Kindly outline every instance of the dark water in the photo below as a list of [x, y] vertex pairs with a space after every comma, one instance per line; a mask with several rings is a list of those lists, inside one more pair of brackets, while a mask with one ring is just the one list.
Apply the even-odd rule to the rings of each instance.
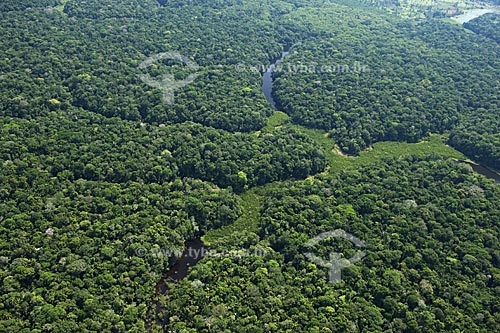
[[165, 273], [157, 285], [157, 292], [164, 294], [169, 291], [166, 283], [170, 281], [178, 281], [184, 278], [188, 273], [189, 268], [197, 264], [203, 257], [207, 253], [208, 249], [203, 243], [200, 238], [190, 241], [185, 244], [185, 248], [182, 255], [171, 269]]
[[207, 253], [208, 249], [199, 238], [186, 242], [184, 250], [181, 257], [178, 258], [174, 266], [162, 276], [156, 287], [155, 294], [152, 302], [153, 304], [150, 309], [154, 309], [154, 314], [152, 310], [148, 310], [146, 322], [146, 328], [149, 333], [152, 328], [153, 315], [155, 318], [156, 325], [164, 326], [166, 318], [161, 318], [160, 316], [162, 309], [161, 304], [162, 303], [156, 300], [158, 296], [167, 294], [170, 289], [167, 283], [178, 281], [186, 277], [189, 271], [189, 268], [197, 264]]
[[287, 51], [283, 51], [281, 57], [277, 59], [276, 60], [276, 61], [268, 67], [266, 71], [263, 74], [262, 90], [265, 97], [268, 102], [275, 108], [276, 104], [272, 96], [272, 89], [273, 81], [272, 74], [278, 64], [283, 61], [284, 57], [290, 53]]
[[467, 161], [460, 160], [456, 162], [463, 163], [464, 163], [471, 166], [474, 171], [483, 175], [487, 177], [488, 178], [495, 180], [496, 183], [500, 184], [500, 174], [499, 174], [484, 166], [467, 162]]

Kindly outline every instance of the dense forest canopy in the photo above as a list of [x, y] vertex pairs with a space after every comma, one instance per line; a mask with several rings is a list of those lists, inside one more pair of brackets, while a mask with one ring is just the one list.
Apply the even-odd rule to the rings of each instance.
[[[265, 256], [229, 257], [221, 261], [216, 258], [204, 261], [164, 299], [168, 329], [189, 332], [229, 331], [238, 332], [457, 332], [464, 330], [491, 332], [499, 327], [498, 297], [499, 279], [499, 224], [500, 190], [492, 181], [481, 180], [466, 168], [446, 161], [437, 161], [432, 156], [424, 159], [408, 158], [381, 161], [377, 164], [335, 177], [319, 177], [312, 180], [281, 184], [268, 191], [261, 209], [260, 228], [260, 241], [249, 245], [268, 249]], [[304, 244], [311, 237], [336, 228], [346, 229], [366, 242], [366, 255], [361, 264], [344, 268], [341, 284], [329, 284], [326, 269], [314, 265], [303, 254], [308, 251]], [[348, 258], [354, 250], [352, 244], [324, 241], [315, 249], [325, 257], [333, 250], [343, 250]], [[224, 246], [239, 248], [245, 240], [240, 239]]]
[[[498, 85], [500, 70], [498, 63], [499, 46], [456, 26], [436, 20], [421, 22], [406, 21], [385, 17], [374, 20], [369, 13], [361, 12], [342, 6], [332, 6], [327, 9], [300, 9], [292, 13], [288, 19], [311, 29], [317, 35], [313, 38], [304, 37], [303, 42], [294, 47], [291, 55], [286, 58], [283, 70], [277, 73], [275, 96], [280, 108], [291, 115], [293, 121], [306, 126], [330, 131], [330, 135], [337, 140], [342, 150], [354, 155], [374, 142], [386, 140], [403, 140], [415, 142], [430, 133], [443, 133], [461, 125], [455, 131], [457, 135], [480, 131], [472, 122], [481, 117], [487, 117], [494, 121], [485, 130], [491, 137], [476, 143], [484, 146], [480, 151], [495, 150], [499, 146], [500, 138], [496, 133], [498, 127], [500, 104]], [[477, 153], [479, 160], [498, 167], [499, 159], [488, 154]], [[466, 149], [461, 142], [451, 141], [459, 150]]]
[[[500, 328], [500, 229], [500, 187], [456, 160], [468, 158], [500, 169], [500, 124], [498, 16], [488, 14], [462, 26], [434, 17], [435, 8], [377, 1], [271, 0], [104, 0], [4, 0], [0, 5], [0, 255], [0, 332], [395, 332], [494, 332]], [[361, 262], [343, 269], [341, 283], [329, 283], [328, 270], [306, 257], [308, 239], [340, 228], [364, 240], [366, 256]], [[220, 254], [204, 258], [179, 282], [165, 281], [161, 276], [173, 266], [186, 241], [202, 237]], [[262, 94], [262, 71], [286, 49], [290, 52], [273, 74], [276, 111]], [[356, 250], [350, 242], [330, 239], [317, 243], [313, 251], [325, 258], [334, 251], [350, 257]], [[407, 14], [389, 9], [399, 4], [411, 9]], [[157, 292], [158, 283], [166, 283], [167, 293]], [[165, 87], [173, 97], [165, 103]]]

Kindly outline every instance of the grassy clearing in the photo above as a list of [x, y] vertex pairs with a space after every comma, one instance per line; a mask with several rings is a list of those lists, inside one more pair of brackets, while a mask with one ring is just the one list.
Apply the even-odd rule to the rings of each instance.
[[261, 130], [269, 132], [271, 131], [276, 127], [281, 126], [289, 123], [289, 117], [286, 113], [279, 111], [275, 111], [268, 119], [267, 125]]
[[374, 144], [372, 149], [362, 152], [356, 157], [348, 157], [336, 155], [330, 168], [330, 173], [336, 173], [348, 168], [357, 168], [362, 166], [376, 163], [384, 158], [407, 156], [407, 155], [420, 156], [420, 157], [431, 154], [434, 154], [442, 158], [461, 159], [465, 159], [464, 155], [444, 143], [444, 137], [441, 135], [433, 135], [420, 142], [416, 143], [394, 142], [379, 142]]
[[376, 143], [368, 150], [361, 152], [358, 157], [353, 156], [343, 155], [337, 151], [336, 143], [333, 139], [328, 137], [326, 131], [306, 128], [302, 126], [291, 124], [288, 115], [282, 112], [276, 112], [268, 119], [268, 124], [262, 131], [272, 132], [275, 127], [282, 126], [287, 126], [293, 128], [302, 133], [318, 144], [322, 149], [329, 163], [329, 172], [334, 174], [348, 168], [355, 168], [374, 163], [383, 158], [394, 157], [399, 157], [407, 155], [424, 156], [433, 153], [442, 158], [463, 159], [467, 159], [464, 155], [451, 147], [445, 144], [446, 138], [444, 135], [433, 134], [418, 143], [395, 142], [389, 141]]
[[225, 239], [239, 233], [251, 232], [256, 233], [258, 232], [258, 227], [260, 211], [263, 201], [263, 197], [262, 193], [263, 187], [251, 189], [241, 195], [242, 203], [242, 215], [233, 224], [217, 229], [208, 231], [202, 238], [202, 241], [208, 246], [213, 246], [221, 242]]

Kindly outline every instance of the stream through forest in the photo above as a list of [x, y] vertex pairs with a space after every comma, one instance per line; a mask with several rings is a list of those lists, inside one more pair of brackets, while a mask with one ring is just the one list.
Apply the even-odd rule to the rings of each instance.
[[274, 100], [272, 95], [272, 91], [273, 81], [272, 74], [275, 70], [280, 62], [282, 62], [286, 56], [286, 55], [290, 54], [288, 50], [284, 50], [286, 51], [283, 51], [281, 57], [275, 60], [273, 64], [271, 64], [263, 74], [262, 89], [262, 91], [267, 101], [272, 105], [275, 110], [276, 108], [276, 104]]
[[483, 175], [487, 177], [488, 178], [493, 179], [498, 184], [500, 184], [500, 174], [482, 165], [473, 163], [466, 161], [461, 160], [456, 162], [460, 163], [464, 163], [470, 166], [474, 171]]
[[[161, 303], [158, 299], [159, 296], [167, 294], [170, 289], [168, 285], [169, 282], [175, 282], [181, 280], [187, 276], [189, 268], [195, 265], [207, 254], [208, 248], [203, 243], [199, 237], [186, 242], [182, 255], [177, 260], [174, 266], [165, 273], [157, 284], [155, 289], [155, 293], [152, 301], [153, 305], [150, 309], [147, 314], [146, 327], [148, 331], [151, 331], [153, 319], [157, 325], [164, 326], [166, 318], [161, 318], [161, 314], [162, 310]], [[154, 319], [152, 316], [151, 309], [154, 309]]]
[[[153, 319], [157, 324], [163, 326], [165, 318], [162, 319], [160, 315], [162, 311], [161, 302], [157, 300], [159, 296], [167, 294], [170, 289], [167, 283], [179, 281], [186, 277], [190, 267], [194, 266], [201, 260], [208, 249], [203, 243], [200, 238], [196, 238], [187, 242], [181, 257], [178, 258], [174, 266], [164, 274], [156, 286], [155, 293], [153, 300], [153, 304], [154, 314], [150, 313], [153, 311], [148, 311], [146, 323], [147, 330], [151, 331]], [[262, 91], [267, 101], [275, 108], [276, 104], [272, 96], [272, 87], [273, 83], [272, 74], [280, 62], [289, 54], [288, 50], [282, 52], [281, 56], [272, 63], [263, 74], [262, 83]]]
[[[160, 319], [161, 309], [161, 303], [157, 299], [158, 296], [167, 294], [169, 290], [168, 282], [180, 281], [187, 276], [189, 268], [195, 265], [201, 260], [208, 249], [203, 243], [200, 238], [196, 238], [186, 242], [182, 256], [178, 258], [174, 266], [164, 274], [156, 286], [155, 295], [153, 301], [155, 311], [154, 315], [157, 324], [163, 326], [165, 318]], [[288, 50], [282, 52], [281, 56], [272, 63], [263, 74], [262, 83], [262, 91], [267, 101], [276, 109], [276, 103], [272, 95], [272, 91], [273, 81], [272, 74], [280, 63], [289, 54]], [[481, 165], [470, 163], [466, 161], [456, 161], [461, 163], [465, 163], [471, 166], [474, 171], [479, 173], [500, 183], [500, 174], [497, 173]], [[152, 314], [148, 312], [146, 325], [150, 332], [152, 325]]]

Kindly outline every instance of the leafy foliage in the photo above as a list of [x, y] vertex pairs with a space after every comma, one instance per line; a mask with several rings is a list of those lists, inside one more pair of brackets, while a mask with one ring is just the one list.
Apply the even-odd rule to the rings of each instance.
[[[419, 332], [498, 331], [500, 191], [494, 183], [447, 159], [465, 157], [443, 143], [443, 138], [475, 160], [499, 166], [498, 46], [482, 23], [472, 22], [478, 34], [442, 21], [403, 20], [344, 1], [267, 0], [25, 1], [4, 0], [0, 5], [0, 91], [0, 332], [214, 332], [315, 332], [360, 331]], [[340, 285], [329, 284], [326, 270], [306, 259], [304, 245], [312, 236], [340, 227], [367, 241], [367, 257], [360, 263], [344, 269]], [[161, 276], [175, 266], [175, 256], [188, 241], [204, 236], [218, 253], [200, 261], [187, 278], [173, 284]], [[291, 51], [275, 74], [274, 96], [283, 112], [275, 112], [261, 93], [261, 71], [286, 48]], [[172, 105], [162, 102], [163, 91], [143, 82], [144, 75], [163, 83], [185, 79], [196, 72], [195, 81], [175, 91]], [[323, 241], [313, 249], [326, 258], [332, 250], [350, 256], [355, 250], [350, 242]], [[189, 61], [169, 59], [148, 63], [156, 55], [169, 52], [180, 54]], [[165, 327], [155, 327], [155, 318]]]
[[4, 161], [23, 161], [32, 167], [44, 170], [53, 176], [71, 180], [82, 179], [123, 183], [130, 181], [153, 183], [169, 182], [181, 177], [189, 177], [210, 181], [224, 187], [230, 187], [241, 192], [244, 188], [290, 178], [303, 178], [322, 171], [327, 164], [324, 155], [307, 137], [290, 129], [279, 129], [270, 133], [263, 132], [260, 136], [244, 134], [233, 134], [191, 123], [159, 127], [149, 126], [101, 117], [81, 110], [72, 110], [66, 114], [53, 112], [51, 117], [31, 121], [4, 117], [1, 122], [0, 133], [1, 140], [0, 155]]
[[49, 327], [54, 332], [107, 331], [133, 331], [144, 327], [145, 314], [151, 293], [160, 277], [175, 258], [167, 255], [155, 255], [154, 250], [182, 248], [185, 239], [192, 238], [209, 229], [233, 222], [238, 215], [238, 200], [233, 194], [198, 180], [185, 179], [162, 185], [133, 183], [119, 184], [82, 180], [71, 181], [55, 177], [20, 160], [4, 162], [0, 177], [2, 186], [0, 211], [2, 240], [0, 244], [1, 259], [0, 276], [2, 283], [0, 301], [0, 330], [6, 332], [41, 332]]
[[[274, 24], [269, 18], [270, 9], [265, 7], [245, 9], [245, 22], [241, 22], [241, 13], [235, 9], [229, 9], [222, 14], [216, 10], [198, 7], [180, 8], [173, 11], [166, 7], [153, 6], [143, 1], [139, 7], [125, 1], [125, 8], [107, 5], [103, 2], [69, 2], [65, 6], [68, 17], [56, 12], [36, 11], [7, 13], [7, 20], [2, 21], [0, 46], [7, 54], [0, 62], [4, 78], [0, 83], [3, 93], [0, 100], [1, 114], [19, 117], [46, 115], [46, 107], [55, 107], [49, 100], [59, 100], [58, 107], [63, 109], [73, 106], [111, 117], [155, 123], [171, 123], [189, 120], [230, 131], [253, 131], [264, 126], [271, 109], [260, 92], [260, 74], [256, 71], [238, 71], [238, 63], [247, 68], [258, 63], [267, 64], [281, 48], [278, 42], [279, 35], [273, 29]], [[201, 68], [196, 82], [178, 93], [175, 106], [163, 105], [161, 90], [150, 88], [138, 78], [144, 72], [138, 66], [150, 56], [173, 49], [197, 62]], [[177, 64], [157, 63], [157, 77], [169, 70], [175, 75], [182, 75], [183, 68]], [[119, 12], [126, 16], [88, 18], [84, 15], [99, 15], [100, 9]], [[128, 16], [129, 7], [148, 13]], [[82, 17], [73, 12], [72, 6], [82, 6]], [[20, 30], [26, 35], [20, 40]]]
[[28, 9], [33, 8], [44, 8], [56, 6], [61, 4], [61, 0], [20, 0], [16, 1], [3, 1], [0, 4], [0, 12], [15, 11], [19, 11]]
[[500, 44], [500, 16], [496, 13], [488, 13], [483, 15], [468, 22], [464, 23], [464, 27], [473, 31], [479, 34], [490, 38]]
[[[494, 183], [472, 173], [468, 168], [430, 156], [420, 159], [412, 157], [386, 160], [332, 177], [323, 177], [276, 186], [265, 193], [261, 210], [261, 240], [247, 241], [242, 237], [224, 246], [228, 248], [248, 246], [250, 256], [227, 255], [223, 257], [206, 258], [194, 268], [186, 280], [174, 286], [164, 301], [168, 329], [190, 332], [228, 331], [255, 332], [275, 331], [328, 332], [351, 331], [446, 332], [470, 329], [487, 332], [498, 329], [499, 245], [500, 190]], [[311, 250], [304, 244], [313, 236], [338, 228], [343, 229], [365, 241], [366, 258], [342, 270], [342, 282], [335, 284], [329, 283], [327, 270], [314, 264], [303, 255]], [[339, 238], [322, 241], [315, 249], [321, 257], [327, 258], [329, 252], [338, 251], [349, 257], [356, 251], [351, 244]]]
[[[500, 74], [497, 67], [493, 66], [500, 51], [497, 44], [483, 40], [478, 44], [474, 35], [469, 34], [460, 27], [436, 21], [422, 22], [401, 21], [382, 16], [377, 20], [371, 20], [370, 14], [339, 6], [332, 6], [327, 8], [298, 10], [289, 17], [305, 27], [312, 22], [312, 30], [319, 36], [313, 37], [304, 36], [304, 42], [292, 47], [292, 54], [286, 58], [282, 70], [276, 73], [275, 96], [279, 107], [291, 116], [292, 121], [309, 127], [328, 130], [343, 151], [354, 154], [378, 141], [393, 140], [415, 142], [431, 132], [444, 133], [461, 123], [468, 124], [480, 115], [494, 121], [496, 127], [497, 112], [500, 107], [496, 82]], [[460, 126], [466, 132], [474, 129]], [[477, 68], [484, 69], [478, 73]], [[487, 155], [482, 155], [484, 161]]]

